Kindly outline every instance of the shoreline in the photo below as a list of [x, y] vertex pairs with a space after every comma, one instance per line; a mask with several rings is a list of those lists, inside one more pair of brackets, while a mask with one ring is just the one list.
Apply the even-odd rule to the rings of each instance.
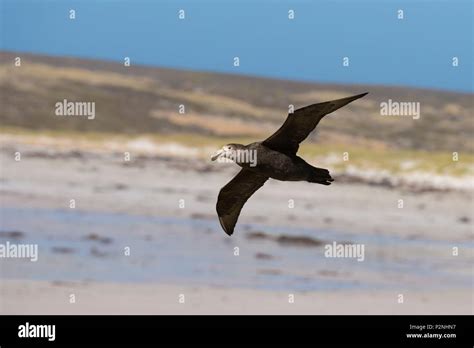
[[[218, 142], [224, 142], [229, 139], [212, 139], [205, 144], [196, 144], [173, 140], [168, 137], [160, 141], [158, 136], [141, 135], [129, 137], [122, 134], [111, 134], [108, 141], [100, 140], [100, 134], [95, 134], [91, 138], [72, 133], [68, 136], [54, 133], [47, 135], [30, 135], [28, 131], [19, 129], [14, 133], [11, 129], [3, 133], [0, 142], [2, 150], [14, 153], [20, 150], [26, 156], [37, 158], [62, 159], [76, 159], [101, 158], [105, 160], [123, 161], [124, 154], [128, 153], [129, 158], [133, 157], [128, 164], [161, 161], [180, 163], [187, 162], [187, 167], [196, 169], [205, 168], [209, 170], [223, 170], [210, 162], [209, 156], [215, 149]], [[466, 169], [470, 174], [466, 175], [448, 175], [432, 171], [414, 170], [417, 161], [410, 161], [400, 158], [399, 173], [394, 173], [384, 168], [368, 167], [346, 163], [337, 156], [337, 152], [324, 152], [317, 155], [302, 154], [310, 162], [318, 161], [318, 167], [325, 167], [332, 168], [333, 177], [341, 183], [358, 184], [395, 189], [416, 193], [435, 192], [455, 192], [472, 194], [474, 189], [472, 168]], [[319, 145], [314, 143], [309, 145], [311, 150]], [[390, 156], [389, 152], [384, 156]], [[370, 157], [363, 160], [368, 161]]]

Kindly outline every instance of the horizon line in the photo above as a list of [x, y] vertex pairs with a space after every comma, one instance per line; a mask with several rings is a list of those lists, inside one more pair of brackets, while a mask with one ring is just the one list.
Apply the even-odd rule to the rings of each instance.
[[[474, 94], [474, 83], [469, 90], [448, 88], [446, 89], [422, 85], [396, 84], [386, 84], [361, 82], [359, 83], [327, 80], [297, 79], [288, 77], [266, 74], [242, 73], [232, 72], [225, 70], [213, 69], [196, 69], [188, 67], [153, 64], [137, 61], [126, 67], [127, 68], [139, 67], [146, 68], [152, 68], [190, 72], [236, 76], [250, 78], [289, 82], [318, 85], [328, 85], [338, 87], [355, 87], [360, 86], [378, 88], [376, 87], [387, 88], [406, 89], [423, 90], [442, 93], [463, 94], [471, 95]], [[0, 53], [13, 54], [26, 54], [32, 56], [37, 56], [47, 58], [54, 58], [75, 59], [94, 62], [95, 61], [109, 63], [113, 63], [123, 66], [121, 59], [106, 58], [98, 56], [94, 57], [92, 56], [55, 54], [53, 53], [12, 50], [1, 48]]]

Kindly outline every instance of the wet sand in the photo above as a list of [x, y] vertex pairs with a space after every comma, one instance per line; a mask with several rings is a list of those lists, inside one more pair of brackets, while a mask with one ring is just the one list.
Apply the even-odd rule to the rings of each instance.
[[[111, 283], [53, 284], [41, 281], [26, 281], [8, 280], [0, 286], [3, 301], [0, 307], [2, 314], [252, 314], [319, 314], [323, 315], [348, 314], [472, 314], [472, 293], [466, 290], [422, 291], [405, 293], [403, 303], [398, 303], [398, 293], [394, 291], [349, 291], [345, 290], [326, 292], [297, 292], [265, 291], [249, 289], [197, 287], [149, 284], [117, 284]], [[75, 303], [70, 303], [70, 294], [75, 295]]]

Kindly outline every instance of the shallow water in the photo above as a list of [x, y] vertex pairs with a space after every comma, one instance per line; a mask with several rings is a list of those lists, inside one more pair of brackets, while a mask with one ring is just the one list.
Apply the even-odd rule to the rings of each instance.
[[[396, 284], [400, 289], [413, 288], [471, 287], [470, 273], [474, 244], [469, 242], [453, 245], [447, 242], [424, 239], [407, 239], [377, 235], [361, 236], [338, 231], [305, 229], [290, 226], [274, 228], [263, 225], [240, 224], [235, 236], [229, 237], [223, 233], [216, 220], [142, 216], [74, 210], [32, 209], [5, 207], [0, 209], [1, 218], [0, 231], [18, 230], [25, 233], [22, 239], [8, 241], [12, 243], [38, 243], [39, 257], [37, 263], [24, 259], [2, 259], [0, 265], [1, 278], [34, 279], [57, 281], [89, 281], [148, 282], [172, 284], [259, 288], [274, 290], [289, 290], [302, 291], [348, 289], [393, 289]], [[272, 240], [251, 240], [246, 237], [247, 231], [262, 231], [269, 235], [307, 236], [323, 241], [323, 246], [309, 247], [282, 245]], [[362, 263], [353, 258], [325, 258], [324, 245], [334, 242], [362, 243], [365, 247], [365, 257]], [[452, 246], [457, 246], [462, 251], [459, 256], [452, 256]], [[270, 259], [256, 258], [257, 252], [271, 255]], [[53, 248], [70, 248], [73, 252], [58, 252]], [[98, 240], [91, 240], [86, 237], [92, 234], [98, 236]], [[239, 256], [234, 255], [234, 247], [239, 247]], [[130, 247], [130, 255], [126, 257], [124, 249]], [[110, 242], [99, 240], [105, 237], [111, 238]], [[7, 238], [0, 238], [0, 243], [5, 243]]]

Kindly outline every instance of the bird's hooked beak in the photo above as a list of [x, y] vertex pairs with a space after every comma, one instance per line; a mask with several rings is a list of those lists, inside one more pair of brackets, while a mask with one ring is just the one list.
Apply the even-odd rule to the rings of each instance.
[[224, 154], [224, 150], [222, 149], [218, 150], [211, 158], [211, 161], [215, 161], [218, 158], [223, 154]]

